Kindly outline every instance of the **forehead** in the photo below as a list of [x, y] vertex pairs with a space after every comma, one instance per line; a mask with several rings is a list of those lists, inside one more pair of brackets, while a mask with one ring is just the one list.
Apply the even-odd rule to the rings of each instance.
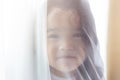
[[80, 28], [80, 14], [76, 11], [78, 10], [72, 9], [67, 9], [57, 8], [53, 8], [50, 13], [49, 13], [47, 17], [48, 24], [47, 28], [48, 26], [48, 30], [49, 28], [60, 29], [58, 30], [63, 29], [76, 29]]

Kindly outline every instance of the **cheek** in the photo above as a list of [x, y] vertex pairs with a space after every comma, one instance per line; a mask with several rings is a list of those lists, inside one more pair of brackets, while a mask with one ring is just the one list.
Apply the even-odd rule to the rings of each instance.
[[57, 49], [56, 45], [53, 45], [53, 43], [49, 43], [48, 41], [48, 45], [47, 49], [48, 53], [47, 51], [48, 55], [49, 64], [52, 65], [54, 64], [56, 60], [55, 61], [56, 57]]
[[86, 51], [86, 50], [85, 46], [81, 47], [80, 45], [78, 48], [78, 60], [80, 63], [81, 65], [85, 60], [87, 56]]

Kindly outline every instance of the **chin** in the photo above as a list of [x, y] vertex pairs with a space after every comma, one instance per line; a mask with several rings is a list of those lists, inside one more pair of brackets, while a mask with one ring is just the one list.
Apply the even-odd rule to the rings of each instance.
[[72, 59], [74, 60], [69, 59], [71, 60], [66, 59], [68, 60], [60, 59], [62, 60], [58, 60], [55, 67], [57, 67], [55, 68], [61, 72], [68, 73], [78, 69], [78, 68], [81, 64], [81, 62], [75, 59], [76, 60]]
[[56, 69], [60, 71], [60, 72], [67, 73], [71, 72], [75, 70], [80, 66], [76, 65], [68, 66], [70, 65], [65, 66], [63, 64], [62, 66], [58, 66], [60, 67]]

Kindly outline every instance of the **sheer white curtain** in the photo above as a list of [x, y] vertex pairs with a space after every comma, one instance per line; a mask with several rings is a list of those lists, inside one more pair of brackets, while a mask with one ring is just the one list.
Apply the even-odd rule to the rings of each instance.
[[93, 12], [93, 15], [95, 19], [95, 21], [97, 33], [98, 38], [100, 46], [100, 50], [101, 56], [103, 60], [105, 67], [105, 73], [106, 75], [107, 60], [106, 62], [107, 58], [106, 60], [107, 56], [106, 58], [107, 54], [107, 50], [106, 52], [107, 48], [107, 39], [108, 35], [107, 37], [108, 33], [107, 35], [108, 29], [108, 18], [109, 14], [108, 16], [109, 12], [108, 14], [109, 10], [109, 0], [89, 0], [92, 12]]
[[[36, 71], [35, 73], [36, 68], [35, 63], [36, 63], [35, 58], [36, 58], [35, 51], [35, 35], [36, 13], [40, 6], [38, 6], [44, 2], [44, 0], [1, 0], [0, 3], [0, 43], [0, 80], [36, 80]], [[106, 18], [108, 7], [108, 0], [90, 0], [91, 6], [92, 4], [93, 13], [97, 22], [96, 23], [97, 27], [98, 33], [101, 49], [101, 53], [105, 53], [105, 44], [103, 44], [107, 42], [103, 42], [106, 40], [106, 36], [107, 34], [104, 35], [104, 39], [103, 37], [103, 33], [106, 33], [106, 31], [107, 21], [103, 21], [108, 19]], [[104, 55], [101, 57], [105, 60], [106, 55], [101, 54]], [[102, 8], [103, 4], [103, 2], [106, 7]], [[103, 31], [103, 32], [102, 34], [101, 35], [101, 31]], [[99, 13], [96, 12], [100, 11], [99, 12]], [[101, 17], [100, 16], [98, 17], [99, 14]], [[41, 68], [37, 69], [39, 70]], [[103, 11], [104, 8], [104, 13]], [[102, 15], [100, 14], [104, 14]], [[39, 65], [37, 66], [39, 67]], [[39, 64], [39, 61], [38, 62]]]
[[36, 21], [36, 25], [35, 32], [36, 30], [35, 34], [36, 38], [35, 42], [36, 44], [35, 43], [36, 49], [36, 58], [35, 56], [36, 60], [35, 58], [36, 62], [36, 71], [37, 69], [36, 74], [37, 72], [36, 76], [36, 79], [39, 80], [50, 80], [50, 75], [49, 71], [50, 73], [48, 61], [47, 56], [48, 58], [47, 51], [47, 45], [46, 41], [47, 43], [47, 37], [46, 39], [47, 33], [46, 34], [47, 26], [46, 28], [47, 24], [47, 0], [41, 0], [37, 2], [37, 8]]
[[0, 15], [1, 13], [0, 18], [0, 80], [35, 80], [34, 78], [35, 73], [34, 66], [34, 39], [35, 15], [36, 5], [37, 1], [33, 0], [3, 0], [1, 1], [0, 2]]

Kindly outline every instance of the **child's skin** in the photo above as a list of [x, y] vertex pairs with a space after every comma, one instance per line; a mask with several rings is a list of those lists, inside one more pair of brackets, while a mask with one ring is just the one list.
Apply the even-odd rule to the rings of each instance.
[[53, 7], [55, 8], [52, 8], [47, 17], [47, 34], [48, 42], [47, 40], [48, 48], [48, 55], [49, 65], [55, 70], [57, 74], [62, 73], [69, 73], [75, 70], [82, 64], [86, 57], [86, 50], [85, 45], [82, 38], [81, 33], [80, 18], [80, 14], [76, 11], [78, 10], [72, 9], [65, 9], [57, 7]]

